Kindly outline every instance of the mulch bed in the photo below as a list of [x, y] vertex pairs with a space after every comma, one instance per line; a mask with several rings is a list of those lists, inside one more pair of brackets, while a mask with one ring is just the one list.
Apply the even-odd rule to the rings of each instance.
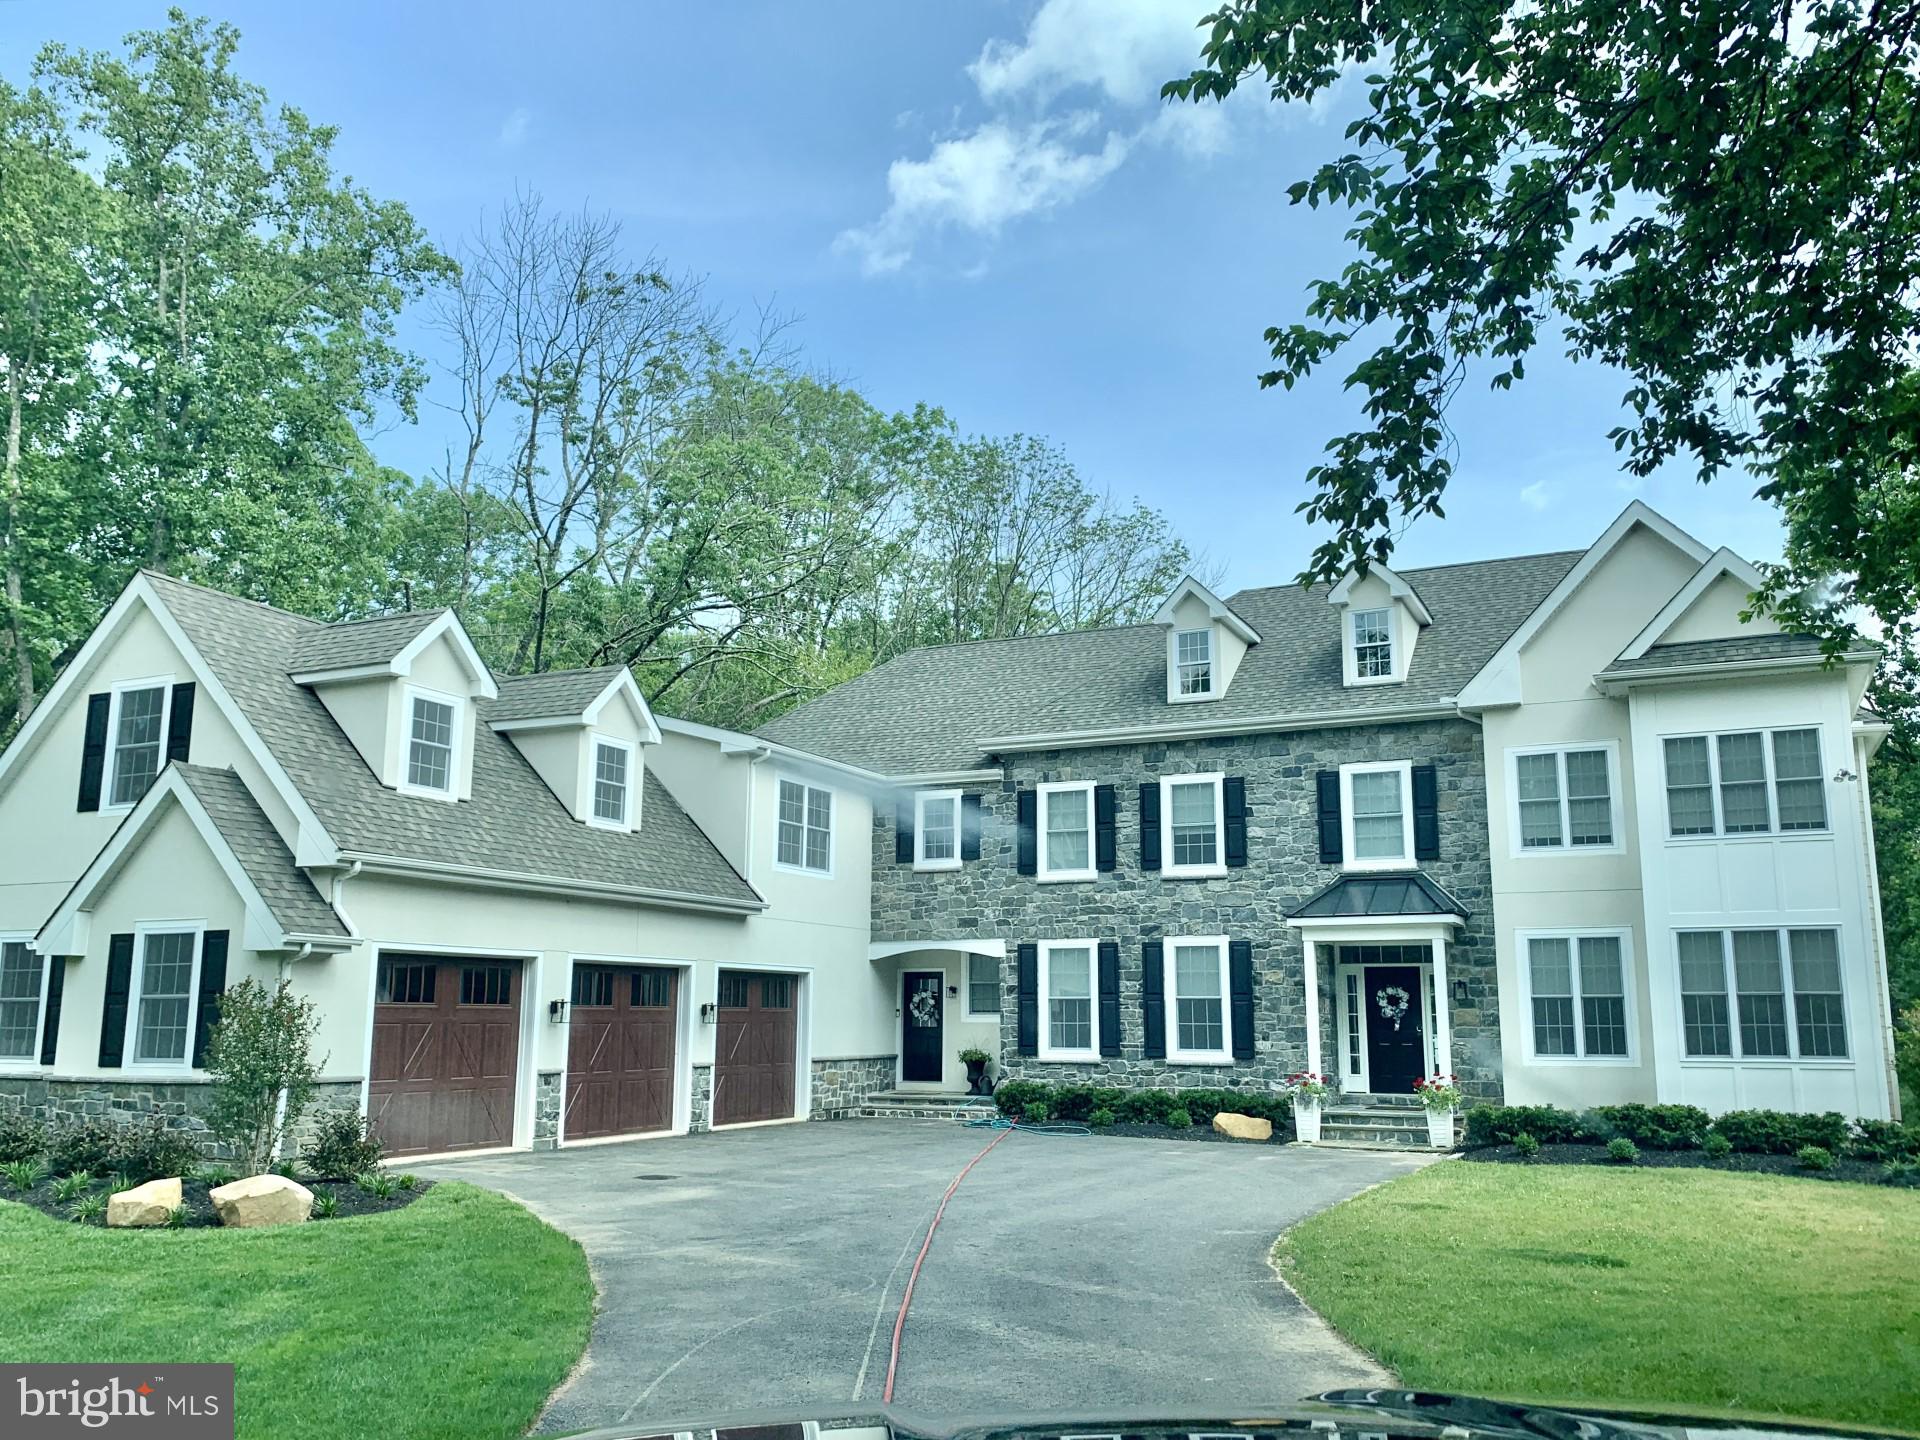
[[1835, 1180], [1874, 1184], [1886, 1184], [1883, 1163], [1836, 1156], [1832, 1169], [1823, 1172], [1808, 1170], [1792, 1155], [1738, 1152], [1716, 1159], [1699, 1150], [1668, 1151], [1641, 1147], [1638, 1160], [1631, 1165], [1612, 1160], [1603, 1145], [1558, 1143], [1542, 1145], [1534, 1157], [1521, 1156], [1510, 1144], [1467, 1150], [1459, 1157], [1471, 1163], [1597, 1165], [1621, 1169], [1642, 1168], [1695, 1168], [1742, 1173], [1783, 1175], [1816, 1180]]
[[1104, 1127], [1087, 1127], [1097, 1136], [1209, 1142], [1244, 1145], [1281, 1145], [1290, 1142], [1293, 1137], [1290, 1131], [1277, 1125], [1269, 1141], [1237, 1140], [1213, 1130], [1210, 1122], [1204, 1125], [1196, 1121], [1193, 1125], [1181, 1129], [1157, 1124], [1120, 1122]]
[[[316, 1208], [312, 1220], [383, 1213], [402, 1208], [420, 1197], [435, 1182], [419, 1181], [412, 1190], [396, 1187], [390, 1197], [381, 1199], [351, 1182], [317, 1180], [301, 1177], [299, 1182], [314, 1193]], [[105, 1211], [86, 1221], [76, 1221], [71, 1212], [72, 1202], [56, 1201], [53, 1178], [48, 1178], [24, 1195], [0, 1180], [0, 1198], [28, 1205], [58, 1220], [105, 1227]], [[182, 1206], [187, 1212], [186, 1228], [217, 1227], [219, 1223], [206, 1183], [190, 1179], [182, 1185]], [[321, 1196], [333, 1196], [335, 1207], [332, 1217], [319, 1214]], [[106, 1180], [95, 1180], [87, 1193], [108, 1195]]]

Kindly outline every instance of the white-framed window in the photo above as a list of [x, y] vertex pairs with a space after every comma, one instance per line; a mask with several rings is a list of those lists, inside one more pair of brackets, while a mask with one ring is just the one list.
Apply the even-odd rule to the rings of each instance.
[[634, 747], [630, 742], [596, 735], [592, 739], [592, 785], [590, 819], [595, 825], [622, 830], [631, 829]]
[[1213, 693], [1213, 632], [1211, 628], [1175, 631], [1175, 697], [1182, 699], [1210, 698]]
[[406, 688], [406, 743], [400, 789], [409, 793], [447, 800], [455, 799], [465, 704], [459, 697], [413, 687]]
[[832, 874], [832, 791], [785, 776], [777, 778], [776, 865], [781, 868], [823, 875]]
[[1689, 1058], [1809, 1061], [1844, 1060], [1849, 1054], [1838, 931], [1824, 926], [1676, 931], [1675, 942], [1682, 1004], [1683, 1052]]
[[1215, 773], [1162, 777], [1161, 782], [1162, 874], [1180, 878], [1225, 875], [1223, 773]]
[[1347, 870], [1405, 869], [1414, 863], [1414, 833], [1411, 785], [1411, 761], [1353, 763], [1341, 766], [1343, 851]]
[[1623, 930], [1562, 930], [1521, 932], [1516, 936], [1530, 1026], [1530, 1057], [1537, 1060], [1631, 1063], [1636, 1050], [1632, 1021], [1631, 984], [1632, 932]]
[[969, 953], [966, 958], [966, 983], [964, 995], [964, 1018], [970, 1020], [999, 1020], [1001, 1011], [1001, 960], [997, 956]]
[[1168, 1060], [1189, 1063], [1231, 1063], [1228, 943], [1225, 936], [1169, 938], [1163, 943]]
[[1680, 838], [1825, 831], [1829, 826], [1819, 731], [1814, 726], [1664, 737], [1663, 752], [1670, 838]]
[[957, 790], [918, 792], [915, 797], [914, 866], [916, 870], [933, 871], [957, 869], [961, 867], [961, 792]]
[[1348, 622], [1352, 677], [1354, 683], [1390, 681], [1395, 678], [1392, 607], [1349, 611]]
[[30, 934], [0, 935], [0, 1064], [37, 1061], [49, 961], [30, 948]]
[[1097, 943], [1092, 940], [1043, 941], [1039, 944], [1037, 969], [1039, 1017], [1038, 1058], [1042, 1060], [1095, 1060], [1099, 1058], [1099, 1028], [1097, 994]]
[[197, 981], [204, 931], [202, 922], [159, 922], [135, 926], [136, 958], [128, 1015], [127, 1053], [134, 1065], [182, 1066], [188, 1063], [197, 1003]]
[[1094, 847], [1094, 784], [1090, 782], [1061, 782], [1037, 786], [1038, 878], [1043, 881], [1074, 881], [1096, 879], [1096, 859]]
[[1623, 822], [1618, 791], [1618, 748], [1612, 741], [1564, 746], [1508, 750], [1508, 780], [1513, 799], [1509, 813], [1515, 855], [1619, 852], [1623, 847]]
[[109, 710], [108, 749], [105, 763], [106, 789], [103, 810], [128, 810], [144, 796], [163, 766], [173, 682], [172, 676], [122, 682], [112, 687]]

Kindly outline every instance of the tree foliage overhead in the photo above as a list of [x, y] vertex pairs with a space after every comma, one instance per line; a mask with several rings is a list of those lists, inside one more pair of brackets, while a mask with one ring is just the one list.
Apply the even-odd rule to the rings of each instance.
[[1913, 0], [1390, 0], [1362, 5], [1311, 0], [1231, 0], [1204, 19], [1203, 68], [1164, 87], [1169, 97], [1222, 100], [1244, 82], [1263, 83], [1276, 101], [1311, 101], [1356, 69], [1365, 75], [1365, 112], [1346, 128], [1351, 148], [1290, 188], [1294, 202], [1350, 207], [1355, 262], [1313, 286], [1305, 320], [1267, 331], [1274, 365], [1262, 384], [1290, 386], [1343, 354], [1369, 424], [1331, 439], [1303, 510], [1336, 530], [1314, 553], [1312, 574], [1330, 580], [1362, 560], [1386, 560], [1400, 519], [1439, 510], [1450, 476], [1446, 409], [1474, 363], [1495, 388], [1522, 381], [1527, 355], [1543, 341], [1624, 371], [1629, 421], [1612, 435], [1636, 475], [1677, 458], [1705, 478], [1746, 472], [1787, 515], [1790, 547], [1764, 598], [1787, 612], [1833, 624], [1848, 604], [1867, 605], [1904, 649], [1920, 593], [1920, 505], [1914, 497], [1920, 385], [1914, 373], [1920, 216], [1920, 111], [1916, 111], [1920, 8]]

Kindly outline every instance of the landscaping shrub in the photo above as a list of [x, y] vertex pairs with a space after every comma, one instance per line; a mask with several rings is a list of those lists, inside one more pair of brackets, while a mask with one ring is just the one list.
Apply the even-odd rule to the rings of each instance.
[[1037, 1081], [1009, 1080], [1000, 1084], [994, 1094], [998, 1107], [1003, 1114], [1013, 1118], [1023, 1118], [1026, 1104], [1036, 1101], [1045, 1101], [1051, 1088]]
[[48, 1133], [45, 1124], [22, 1111], [8, 1111], [0, 1114], [0, 1165], [26, 1160], [33, 1160], [46, 1152], [48, 1141]]
[[1049, 1121], [1051, 1112], [1048, 1103], [1042, 1100], [1034, 1100], [1027, 1103], [1020, 1118], [1029, 1124], [1041, 1124]]
[[1116, 1112], [1122, 1120], [1132, 1123], [1151, 1124], [1163, 1124], [1169, 1111], [1173, 1108], [1174, 1102], [1170, 1092], [1159, 1090], [1143, 1090], [1127, 1093]]
[[108, 1157], [109, 1168], [125, 1177], [129, 1187], [155, 1179], [188, 1176], [199, 1163], [199, 1150], [187, 1133], [169, 1127], [163, 1116], [152, 1115], [142, 1124], [124, 1126], [114, 1133]]
[[282, 980], [272, 990], [249, 977], [219, 996], [218, 1017], [211, 1031], [204, 1065], [213, 1083], [209, 1122], [216, 1135], [236, 1146], [244, 1164], [254, 1171], [267, 1169], [279, 1154], [283, 1132], [296, 1126], [311, 1102], [318, 1071], [310, 1050], [319, 1022], [313, 1001], [293, 995], [290, 981]]
[[1805, 1145], [1798, 1150], [1796, 1157], [1802, 1168], [1816, 1172], [1825, 1172], [1833, 1170], [1834, 1157], [1831, 1151], [1819, 1145]]
[[1736, 1150], [1753, 1153], [1794, 1154], [1803, 1147], [1813, 1145], [1835, 1152], [1842, 1150], [1848, 1141], [1849, 1126], [1840, 1113], [1800, 1114], [1767, 1110], [1728, 1111], [1713, 1122], [1714, 1131], [1725, 1136]]
[[52, 1171], [61, 1175], [105, 1173], [110, 1167], [108, 1163], [116, 1137], [114, 1129], [102, 1119], [89, 1117], [56, 1125], [51, 1131], [47, 1148], [47, 1158]]
[[1176, 1107], [1167, 1112], [1165, 1124], [1171, 1128], [1177, 1129], [1188, 1128], [1194, 1123], [1191, 1115], [1185, 1108]]
[[1700, 1147], [1712, 1122], [1707, 1112], [1689, 1104], [1630, 1104], [1597, 1107], [1592, 1113], [1605, 1121], [1612, 1133], [1608, 1138], [1620, 1136], [1630, 1139], [1643, 1148], [1663, 1150], [1686, 1150]]
[[1538, 1155], [1541, 1147], [1540, 1142], [1531, 1134], [1523, 1131], [1515, 1136], [1513, 1142], [1514, 1149], [1523, 1157], [1530, 1159]]
[[1543, 1144], [1575, 1142], [1582, 1139], [1578, 1118], [1571, 1112], [1551, 1106], [1496, 1106], [1480, 1105], [1468, 1110], [1466, 1116], [1466, 1143], [1475, 1148], [1512, 1143], [1519, 1133], [1527, 1133]]
[[1920, 1127], [1888, 1120], [1859, 1119], [1854, 1122], [1854, 1132], [1847, 1146], [1847, 1153], [1859, 1159], [1887, 1161], [1920, 1159]]
[[1291, 1120], [1291, 1099], [1283, 1093], [1205, 1089], [1161, 1090], [1123, 1090], [1118, 1088], [1075, 1085], [1049, 1086], [1040, 1082], [1014, 1080], [1003, 1083], [995, 1093], [1000, 1112], [1015, 1118], [1033, 1119], [1032, 1106], [1045, 1105], [1048, 1114], [1060, 1120], [1091, 1123], [1094, 1115], [1104, 1110], [1110, 1117], [1107, 1123], [1170, 1124], [1173, 1111], [1184, 1111], [1190, 1123], [1208, 1124], [1222, 1110], [1268, 1119], [1277, 1127], [1285, 1127]]
[[1087, 1123], [1095, 1128], [1106, 1128], [1112, 1126], [1116, 1121], [1115, 1112], [1111, 1109], [1103, 1107], [1092, 1112], [1087, 1118]]
[[1611, 1161], [1623, 1164], [1637, 1163], [1640, 1157], [1640, 1152], [1634, 1141], [1626, 1137], [1622, 1136], [1609, 1141], [1605, 1149]]
[[1907, 1188], [1920, 1187], [1920, 1162], [1908, 1161], [1890, 1161], [1883, 1167], [1883, 1179], [1886, 1184]]
[[1732, 1152], [1732, 1145], [1725, 1135], [1716, 1131], [1708, 1134], [1702, 1143], [1702, 1149], [1710, 1159], [1723, 1159]]
[[326, 1114], [317, 1126], [313, 1143], [301, 1153], [301, 1160], [313, 1175], [323, 1179], [344, 1180], [377, 1169], [384, 1157], [384, 1149], [359, 1111], [336, 1110]]

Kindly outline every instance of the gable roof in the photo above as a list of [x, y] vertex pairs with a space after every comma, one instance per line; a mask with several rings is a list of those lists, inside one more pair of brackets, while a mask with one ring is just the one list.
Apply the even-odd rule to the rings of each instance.
[[[984, 741], [1004, 740], [1006, 750], [1051, 748], [1057, 736], [1151, 729], [1177, 734], [1190, 717], [1168, 713], [1165, 631], [1150, 624], [933, 647], [907, 652], [759, 728], [764, 738], [891, 776], [981, 768]], [[1351, 688], [1343, 684], [1339, 612], [1328, 604], [1329, 587], [1291, 585], [1238, 591], [1226, 603], [1265, 638], [1247, 652], [1228, 692], [1207, 705], [1203, 728], [1351, 723], [1450, 707], [1454, 696], [1579, 559], [1577, 550], [1406, 571], [1434, 617], [1415, 650], [1405, 683]]]
[[614, 697], [623, 694], [641, 723], [642, 743], [660, 743], [659, 727], [629, 670], [623, 666], [605, 666], [507, 678], [499, 682], [499, 696], [487, 713], [488, 723], [497, 730], [548, 724], [595, 724]]
[[362, 621], [310, 626], [300, 634], [286, 666], [293, 674], [387, 665], [447, 611], [431, 610], [383, 616]]
[[289, 850], [241, 778], [231, 770], [175, 763], [174, 768], [226, 842], [269, 910], [287, 933], [306, 936], [337, 935], [345, 938], [350, 932], [331, 905], [324, 899]]
[[494, 701], [476, 698], [472, 800], [451, 803], [403, 795], [382, 786], [316, 694], [290, 680], [288, 660], [312, 632], [329, 626], [157, 574], [147, 577], [155, 593], [317, 816], [344, 857], [398, 862], [422, 872], [458, 870], [506, 883], [516, 880], [578, 886], [632, 898], [704, 903], [745, 911], [765, 904], [648, 769], [643, 790], [645, 825], [630, 834], [595, 828], [575, 822], [510, 740], [487, 725]]
[[1184, 578], [1158, 610], [1153, 618], [1154, 623], [1163, 627], [1172, 627], [1176, 622], [1176, 613], [1180, 604], [1189, 597], [1199, 600], [1213, 620], [1223, 624], [1248, 645], [1260, 644], [1260, 636], [1255, 629], [1195, 577], [1189, 575]]

